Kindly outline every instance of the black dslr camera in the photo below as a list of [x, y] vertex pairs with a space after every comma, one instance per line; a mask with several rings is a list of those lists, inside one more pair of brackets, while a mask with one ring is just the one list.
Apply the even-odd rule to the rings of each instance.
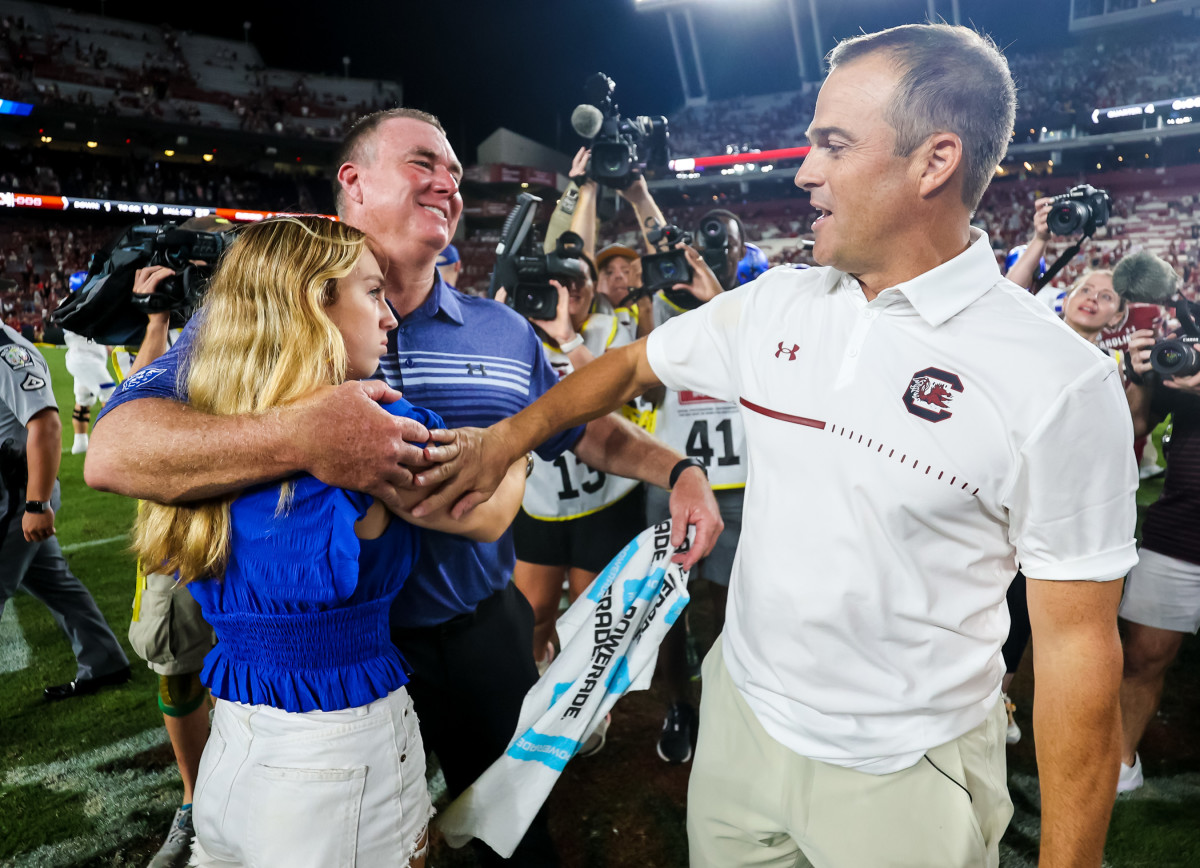
[[668, 162], [668, 123], [665, 117], [639, 116], [631, 119], [622, 117], [612, 99], [615, 82], [603, 73], [596, 73], [588, 78], [584, 87], [587, 101], [601, 111], [603, 121], [592, 142], [588, 175], [602, 185], [618, 189], [626, 188], [637, 175], [646, 171], [648, 167], [665, 167]]
[[1180, 326], [1180, 333], [1173, 337], [1158, 340], [1150, 349], [1150, 367], [1164, 378], [1187, 377], [1200, 372], [1200, 353], [1197, 346], [1200, 342], [1200, 329], [1197, 325], [1195, 317], [1197, 306], [1181, 297], [1175, 303], [1176, 318]]
[[1056, 235], [1070, 235], [1080, 232], [1090, 237], [1098, 227], [1105, 225], [1110, 216], [1112, 201], [1107, 191], [1097, 189], [1086, 183], [1071, 188], [1067, 193], [1054, 197], [1047, 221], [1049, 230]]
[[685, 251], [674, 249], [678, 242], [691, 243], [691, 237], [676, 225], [669, 224], [650, 229], [647, 233], [648, 240], [659, 248], [660, 252], [641, 257], [642, 277], [642, 289], [644, 293], [652, 294], [660, 290], [673, 291], [672, 287], [679, 283], [690, 283], [694, 275]]
[[[108, 345], [137, 345], [143, 339], [149, 313], [170, 312], [170, 327], [179, 329], [187, 322], [201, 299], [219, 258], [234, 241], [232, 234], [182, 230], [172, 223], [157, 225], [134, 225], [93, 256], [85, 282], [51, 317], [53, 322], [63, 328]], [[136, 270], [155, 265], [171, 268], [176, 273], [161, 282], [154, 293], [145, 296], [132, 294]]]
[[555, 252], [543, 253], [541, 242], [533, 225], [537, 205], [542, 199], [529, 193], [520, 193], [516, 206], [506, 218], [496, 250], [497, 260], [490, 282], [489, 296], [494, 298], [498, 289], [504, 287], [507, 293], [505, 303], [527, 318], [550, 320], [555, 318], [558, 302], [558, 290], [548, 282], [552, 278], [563, 280], [587, 279], [587, 267], [582, 258], [584, 247], [583, 239], [574, 232], [566, 231], [557, 239]]

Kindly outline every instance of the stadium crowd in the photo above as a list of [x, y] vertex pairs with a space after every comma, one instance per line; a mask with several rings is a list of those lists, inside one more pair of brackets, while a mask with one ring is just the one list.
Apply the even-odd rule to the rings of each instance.
[[[1118, 38], [1109, 34], [1080, 38], [1075, 45], [1035, 51], [1012, 50], [1007, 57], [1021, 96], [1015, 123], [1014, 142], [1037, 141], [1042, 130], [1090, 129], [1092, 110], [1200, 94], [1200, 43], [1196, 24], [1182, 21], [1172, 33]], [[741, 97], [709, 101], [706, 105], [685, 108], [670, 117], [672, 146], [677, 155], [696, 156], [791, 147], [801, 141], [816, 99], [816, 85], [809, 83], [798, 90], [764, 97]]]
[[19, 3], [0, 4], [0, 60], [6, 61], [0, 71], [0, 98], [108, 115], [137, 116], [199, 126], [217, 126], [257, 133], [339, 140], [352, 119], [398, 101], [394, 86], [381, 81], [345, 83], [329, 77], [307, 76], [266, 68], [251, 47], [224, 42], [198, 53], [185, 50], [189, 35], [169, 28], [125, 25], [63, 11], [51, 19]]

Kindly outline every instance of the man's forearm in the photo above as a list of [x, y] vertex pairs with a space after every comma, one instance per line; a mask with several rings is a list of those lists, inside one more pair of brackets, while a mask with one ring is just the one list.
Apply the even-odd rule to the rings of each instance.
[[579, 187], [578, 196], [569, 229], [580, 235], [583, 240], [585, 254], [594, 261], [596, 252], [597, 224], [596, 209], [597, 185], [593, 182], [588, 182]]
[[683, 456], [629, 421], [615, 414], [610, 413], [589, 423], [583, 436], [572, 451], [589, 466], [603, 472], [638, 480], [667, 489], [671, 470]]
[[85, 480], [91, 488], [164, 503], [180, 503], [227, 494], [252, 485], [282, 478], [301, 469], [293, 453], [283, 424], [275, 411], [253, 416], [218, 416], [206, 414], [174, 401], [157, 398], [146, 398], [127, 402], [109, 412], [94, 428], [85, 464]]
[[1100, 866], [1114, 798], [1120, 753], [1120, 722], [1118, 692], [1122, 666], [1120, 642], [1116, 627], [1115, 601], [1119, 599], [1120, 583], [1115, 581], [1102, 590], [1114, 593], [1111, 624], [1070, 625], [1066, 630], [1038, 633], [1033, 595], [1030, 601], [1031, 619], [1034, 623], [1035, 675], [1034, 730], [1037, 743], [1042, 812], [1040, 864], [1044, 866]]
[[497, 423], [492, 429], [504, 445], [505, 452], [511, 454], [504, 466], [548, 439], [555, 433], [599, 418], [619, 408], [627, 401], [659, 383], [646, 358], [645, 343], [644, 338], [624, 347], [609, 351], [585, 367], [563, 379], [537, 401], [514, 416]]
[[31, 501], [50, 501], [60, 462], [62, 449], [61, 424], [56, 408], [47, 408], [30, 419], [27, 428], [26, 455], [28, 475], [25, 498]]

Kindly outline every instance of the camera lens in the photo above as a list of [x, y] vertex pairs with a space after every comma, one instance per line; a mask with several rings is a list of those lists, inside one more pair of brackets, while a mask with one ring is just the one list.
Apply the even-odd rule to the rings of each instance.
[[1047, 224], [1049, 229], [1053, 234], [1062, 235], [1070, 235], [1080, 231], [1091, 217], [1091, 211], [1086, 203], [1068, 200], [1055, 204], [1047, 216]]
[[1167, 339], [1155, 344], [1151, 350], [1150, 361], [1152, 369], [1164, 377], [1190, 376], [1200, 371], [1200, 356], [1193, 345], [1176, 339]]

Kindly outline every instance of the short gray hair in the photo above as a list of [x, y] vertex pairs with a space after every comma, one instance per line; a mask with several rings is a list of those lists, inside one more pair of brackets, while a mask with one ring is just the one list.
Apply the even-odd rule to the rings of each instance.
[[954, 132], [962, 141], [964, 150], [962, 199], [969, 209], [975, 209], [1003, 157], [1012, 134], [1016, 107], [1016, 90], [1006, 59], [990, 38], [963, 26], [936, 23], [900, 26], [844, 40], [827, 55], [830, 70], [879, 51], [887, 54], [901, 72], [891, 104], [885, 109], [885, 118], [896, 132], [896, 156], [908, 156], [935, 131]]

